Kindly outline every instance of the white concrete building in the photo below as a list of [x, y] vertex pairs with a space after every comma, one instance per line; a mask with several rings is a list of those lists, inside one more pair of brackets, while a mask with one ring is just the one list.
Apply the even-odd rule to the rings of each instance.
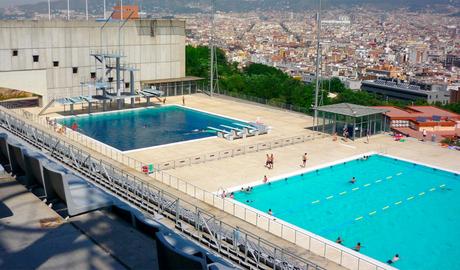
[[[55, 98], [70, 97], [92, 94], [91, 89], [80, 86], [82, 82], [90, 82], [94, 80], [96, 69], [95, 58], [89, 55], [95, 52], [116, 53], [121, 52], [123, 65], [137, 69], [134, 84], [136, 89], [141, 88], [144, 83], [155, 84], [155, 82], [182, 82], [187, 81], [185, 74], [185, 20], [135, 20], [129, 21], [120, 29], [120, 21], [109, 21], [103, 29], [104, 22], [88, 21], [0, 21], [0, 87], [27, 91], [41, 96], [43, 105]], [[114, 73], [106, 75], [114, 77]]]

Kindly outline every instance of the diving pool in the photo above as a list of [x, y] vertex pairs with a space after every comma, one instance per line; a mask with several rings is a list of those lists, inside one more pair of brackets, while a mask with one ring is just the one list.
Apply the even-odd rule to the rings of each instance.
[[[288, 177], [254, 187], [251, 193], [235, 192], [235, 200], [266, 213], [271, 208], [274, 217], [333, 241], [340, 237], [344, 240], [343, 245], [352, 248], [359, 242], [363, 245], [360, 252], [384, 263], [398, 253], [401, 259], [391, 266], [402, 269], [460, 269], [460, 194], [460, 178], [458, 174], [382, 155], [371, 155], [367, 160], [357, 159]], [[353, 184], [349, 182], [352, 177], [358, 180]]]
[[78, 127], [78, 132], [121, 151], [128, 151], [181, 142], [206, 138], [216, 136], [216, 132], [207, 127], [213, 127], [221, 129], [228, 129], [221, 126], [222, 125], [234, 127], [239, 127], [235, 123], [248, 125], [247, 123], [239, 120], [208, 113], [180, 106], [172, 105], [158, 107], [152, 107], [119, 111], [89, 114], [61, 118], [56, 120], [60, 124], [69, 127], [76, 123]]

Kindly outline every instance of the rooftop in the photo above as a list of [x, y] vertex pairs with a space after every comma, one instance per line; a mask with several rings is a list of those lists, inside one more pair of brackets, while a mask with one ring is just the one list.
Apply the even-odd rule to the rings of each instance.
[[432, 106], [409, 106], [404, 109], [399, 108], [392, 106], [374, 106], [374, 108], [383, 109], [387, 110], [386, 115], [391, 118], [396, 119], [402, 118], [406, 119], [409, 118], [414, 119], [418, 117], [432, 118], [434, 116], [439, 116], [443, 119], [450, 118], [456, 120], [460, 120], [460, 115]]
[[318, 107], [318, 111], [325, 112], [333, 113], [343, 115], [354, 117], [359, 117], [378, 114], [387, 112], [388, 110], [384, 108], [369, 107], [347, 103], [341, 103], [339, 104], [335, 104], [322, 106]]

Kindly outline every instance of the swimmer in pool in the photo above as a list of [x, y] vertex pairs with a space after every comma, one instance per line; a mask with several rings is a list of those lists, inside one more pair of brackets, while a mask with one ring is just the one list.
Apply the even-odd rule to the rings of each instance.
[[356, 182], [356, 178], [355, 177], [351, 177], [353, 178], [349, 181], [352, 185], [353, 184]]
[[400, 259], [398, 254], [396, 254], [393, 258], [387, 261], [388, 264], [392, 264], [396, 262]]

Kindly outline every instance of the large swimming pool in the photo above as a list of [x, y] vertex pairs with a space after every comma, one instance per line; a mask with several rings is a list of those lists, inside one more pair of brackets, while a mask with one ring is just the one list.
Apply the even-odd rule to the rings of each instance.
[[77, 123], [79, 132], [88, 136], [96, 140], [122, 151], [125, 151], [150, 147], [216, 136], [216, 132], [207, 127], [213, 127], [221, 129], [225, 129], [221, 125], [236, 127], [235, 123], [246, 124], [244, 122], [179, 106], [172, 105], [153, 108], [155, 107], [111, 112], [91, 114], [62, 118], [57, 120], [58, 123], [71, 127], [73, 123]]
[[[457, 174], [379, 155], [372, 155], [368, 160], [354, 160], [306, 173], [282, 179], [258, 186], [249, 194], [239, 192], [235, 193], [235, 199], [261, 211], [266, 212], [271, 208], [275, 217], [333, 241], [339, 236], [344, 240], [344, 245], [352, 248], [360, 241], [362, 245], [361, 253], [385, 262], [398, 253], [401, 259], [392, 266], [402, 269], [460, 269], [460, 178]], [[349, 182], [352, 177], [358, 180], [353, 184]]]

